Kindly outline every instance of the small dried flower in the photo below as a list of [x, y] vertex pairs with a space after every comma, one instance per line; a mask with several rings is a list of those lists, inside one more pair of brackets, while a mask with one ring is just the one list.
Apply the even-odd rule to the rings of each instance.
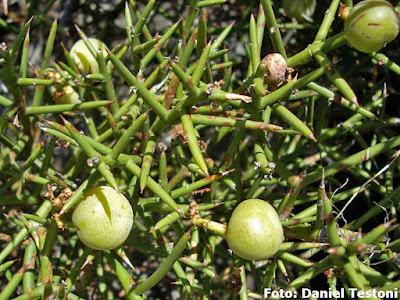
[[266, 66], [266, 70], [264, 78], [265, 83], [272, 87], [277, 87], [281, 84], [286, 81], [286, 76], [287, 64], [285, 58], [281, 54], [277, 53], [272, 53], [263, 58], [261, 63]]

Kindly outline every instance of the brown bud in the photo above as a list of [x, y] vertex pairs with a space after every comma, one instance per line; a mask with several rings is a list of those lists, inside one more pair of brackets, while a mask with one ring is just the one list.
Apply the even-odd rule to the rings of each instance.
[[351, 8], [349, 7], [348, 7], [342, 3], [340, 3], [339, 11], [338, 12], [338, 16], [344, 20], [346, 19], [350, 12]]
[[272, 53], [263, 58], [263, 59], [261, 63], [265, 64], [266, 68], [266, 70], [264, 78], [264, 82], [270, 86], [272, 87], [276, 87], [286, 81], [286, 74], [287, 64], [284, 57], [281, 54], [277, 53]]

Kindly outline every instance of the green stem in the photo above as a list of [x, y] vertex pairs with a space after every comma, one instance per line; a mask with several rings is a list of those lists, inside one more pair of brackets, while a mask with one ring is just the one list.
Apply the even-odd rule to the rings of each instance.
[[134, 288], [127, 295], [134, 294], [141, 295], [143, 294], [157, 284], [168, 272], [172, 268], [173, 264], [177, 261], [187, 246], [187, 242], [189, 241], [191, 235], [191, 231], [187, 231], [180, 239], [169, 255], [160, 265], [158, 269], [147, 279], [145, 281]]

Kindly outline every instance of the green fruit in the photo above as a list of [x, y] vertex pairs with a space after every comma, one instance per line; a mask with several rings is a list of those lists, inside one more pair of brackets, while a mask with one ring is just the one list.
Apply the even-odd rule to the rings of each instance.
[[81, 103], [81, 101], [77, 92], [70, 86], [66, 85], [65, 86], [59, 85], [61, 86], [53, 87], [54, 86], [49, 87], [50, 92], [53, 97], [53, 101], [58, 104], [77, 104]]
[[309, 20], [310, 18], [314, 13], [316, 6], [316, 0], [283, 0], [283, 7], [286, 13], [289, 18], [294, 18], [300, 21]]
[[383, 0], [366, 0], [361, 2], [360, 2], [352, 8], [344, 23], [344, 34], [349, 44], [361, 52], [370, 53], [381, 49], [388, 43], [394, 40], [398, 34], [399, 30], [399, 18], [397, 13], [391, 4]]
[[127, 238], [132, 228], [134, 216], [132, 208], [128, 200], [122, 194], [107, 186], [99, 186], [91, 189], [84, 193], [82, 197], [75, 207], [72, 217], [72, 221], [77, 230], [79, 239], [88, 247], [98, 250], [109, 250], [114, 249], [122, 244]]
[[259, 199], [250, 199], [242, 202], [235, 208], [229, 221], [227, 228], [226, 239], [231, 250], [237, 255], [248, 260], [262, 260], [267, 259], [272, 256], [278, 251], [280, 246], [284, 239], [282, 224], [276, 211], [269, 203]]
[[[74, 62], [77, 66], [82, 75], [86, 75], [90, 74], [99, 73], [99, 66], [97, 61], [91, 53], [85, 44], [83, 40], [78, 40], [73, 46], [70, 51], [70, 54]], [[99, 50], [103, 53], [104, 56], [107, 56], [107, 48], [105, 44], [101, 41], [97, 39], [93, 38], [87, 38], [96, 51]]]
[[50, 68], [46, 70], [46, 74], [47, 78], [52, 80], [58, 84], [49, 86], [48, 89], [53, 101], [58, 104], [77, 104], [81, 103], [81, 101], [78, 93], [62, 78], [60, 74], [53, 69]]

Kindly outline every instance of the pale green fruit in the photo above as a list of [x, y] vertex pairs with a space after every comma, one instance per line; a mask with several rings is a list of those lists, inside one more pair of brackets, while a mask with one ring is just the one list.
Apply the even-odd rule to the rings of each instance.
[[[90, 74], [99, 73], [99, 66], [97, 61], [91, 53], [87, 47], [82, 39], [76, 42], [70, 50], [70, 54], [74, 62], [77, 66], [82, 75], [86, 75]], [[93, 38], [87, 38], [96, 51], [100, 50], [104, 56], [107, 56], [107, 48], [105, 44], [101, 41], [97, 39]]]
[[229, 221], [227, 228], [226, 239], [230, 249], [237, 255], [248, 260], [261, 260], [268, 259], [276, 253], [284, 239], [283, 228], [277, 212], [268, 202], [258, 199], [250, 199], [242, 202], [235, 208]]
[[99, 186], [91, 189], [84, 193], [82, 197], [77, 204], [74, 209], [72, 217], [72, 221], [77, 231], [79, 239], [87, 246], [93, 249], [100, 250], [109, 250], [114, 249], [122, 244], [128, 237], [132, 228], [134, 216], [132, 208], [129, 202], [123, 195], [112, 188], [107, 186]]
[[78, 93], [70, 86], [67, 85], [63, 86], [54, 87], [54, 86], [49, 87], [50, 92], [53, 97], [53, 101], [58, 104], [78, 104], [82, 102], [80, 101]]
[[308, 20], [314, 13], [316, 6], [316, 0], [283, 0], [283, 7], [288, 17], [297, 19], [297, 20], [301, 21]]
[[81, 103], [81, 101], [78, 93], [70, 86], [66, 82], [60, 75], [60, 74], [56, 72], [52, 69], [47, 69], [46, 76], [56, 82], [57, 84], [49, 86], [48, 89], [51, 95], [54, 102], [58, 104], [77, 104]]
[[399, 32], [399, 18], [397, 13], [391, 4], [383, 0], [366, 0], [361, 2], [360, 2], [352, 8], [344, 23], [344, 34], [350, 45], [361, 52], [368, 53], [378, 51], [384, 47], [388, 43], [395, 39]]

